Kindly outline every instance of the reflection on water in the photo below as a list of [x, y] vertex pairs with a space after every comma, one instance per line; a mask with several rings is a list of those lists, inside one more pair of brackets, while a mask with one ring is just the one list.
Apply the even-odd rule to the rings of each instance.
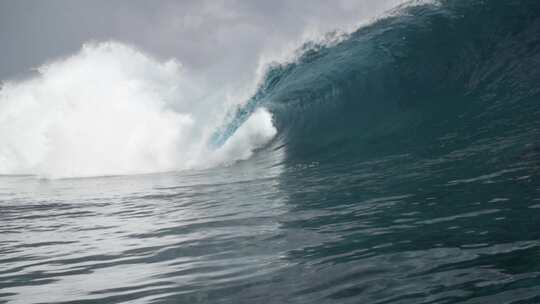
[[200, 172], [61, 180], [42, 180], [27, 176], [1, 178], [0, 300], [9, 303], [121, 303], [202, 303], [213, 302], [236, 303], [324, 303], [337, 301], [347, 303], [487, 303], [534, 302], [540, 299], [539, 229], [540, 197], [534, 153], [519, 143], [519, 136], [506, 145], [515, 156], [488, 166], [486, 154], [499, 152], [505, 141], [452, 150], [430, 158], [421, 158], [408, 154], [386, 156], [370, 161], [318, 162], [293, 164], [285, 160], [280, 149], [233, 167]]
[[0, 297], [11, 303], [38, 303], [99, 301], [97, 302], [139, 301], [146, 302], [172, 295], [179, 298], [204, 300], [208, 291], [242, 284], [276, 271], [285, 265], [280, 255], [280, 245], [269, 241], [279, 236], [280, 224], [277, 217], [285, 211], [285, 198], [278, 188], [277, 180], [281, 167], [265, 165], [256, 161], [228, 169], [182, 174], [173, 173], [156, 175], [59, 180], [39, 180], [33, 177], [2, 177], [1, 232], [0, 285], [2, 289]]

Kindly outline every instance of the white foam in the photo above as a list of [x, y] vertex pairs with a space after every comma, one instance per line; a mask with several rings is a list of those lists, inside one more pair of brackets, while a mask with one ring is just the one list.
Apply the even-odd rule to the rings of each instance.
[[0, 174], [35, 174], [51, 178], [132, 174], [189, 169], [220, 165], [249, 157], [254, 150], [275, 136], [271, 115], [262, 109], [256, 112], [220, 150], [214, 152], [207, 147], [207, 140], [220, 122], [221, 107], [217, 104], [211, 108], [199, 99], [205, 92], [188, 76], [179, 63], [173, 60], [161, 62], [129, 46], [114, 42], [86, 44], [78, 54], [40, 67], [36, 77], [23, 81], [5, 83], [0, 90]]
[[272, 116], [266, 109], [259, 109], [217, 150], [210, 149], [207, 143], [216, 130], [231, 120], [226, 114], [232, 113], [255, 93], [268, 69], [277, 64], [285, 64], [296, 61], [304, 50], [298, 48], [307, 41], [312, 41], [314, 46], [331, 46], [347, 38], [352, 31], [375, 20], [366, 16], [379, 16], [384, 10], [408, 1], [400, 0], [386, 0], [362, 5], [345, 0], [342, 4], [364, 7], [367, 23], [338, 22], [340, 30], [324, 34], [335, 27], [335, 22], [321, 24], [317, 18], [305, 27], [299, 39], [286, 40], [258, 53], [258, 66], [247, 81], [236, 81], [236, 71], [226, 71], [225, 75], [233, 80], [222, 87], [205, 85], [208, 75], [196, 75], [187, 71], [175, 60], [159, 61], [133, 47], [117, 42], [93, 43], [85, 44], [80, 52], [68, 58], [52, 62], [39, 68], [37, 76], [28, 80], [4, 83], [0, 90], [0, 174], [34, 174], [50, 178], [133, 174], [204, 168], [228, 164], [250, 157], [254, 151], [269, 142], [277, 132], [272, 123]]
[[250, 158], [255, 150], [261, 148], [273, 138], [278, 133], [272, 122], [272, 115], [264, 108], [260, 108], [255, 111], [225, 143], [220, 149], [213, 154], [212, 163], [216, 164], [229, 164], [233, 161], [240, 160], [244, 160]]

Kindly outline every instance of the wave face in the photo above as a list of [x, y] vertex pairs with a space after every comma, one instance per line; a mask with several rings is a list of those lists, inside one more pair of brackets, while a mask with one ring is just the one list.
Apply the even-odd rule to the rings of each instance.
[[[36, 77], [18, 82], [8, 82], [0, 89], [0, 137], [2, 141], [0, 148], [0, 174], [35, 174], [47, 177], [75, 177], [146, 173], [209, 167], [228, 163], [249, 157], [253, 150], [273, 137], [275, 130], [271, 122], [271, 115], [261, 110], [249, 119], [258, 123], [245, 123], [245, 129], [237, 134], [244, 140], [232, 139], [233, 144], [229, 144], [219, 149], [210, 149], [207, 144], [208, 135], [213, 129], [219, 114], [208, 110], [207, 104], [199, 101], [200, 90], [193, 78], [175, 61], [160, 62], [132, 47], [114, 42], [85, 45], [77, 55], [41, 66]], [[214, 109], [221, 109], [220, 104], [215, 104]]]
[[[299, 57], [291, 63], [276, 65], [269, 69], [257, 93], [237, 114], [233, 124], [213, 139], [219, 143], [224, 141], [254, 109], [260, 106], [267, 107], [273, 113], [281, 144], [286, 146], [288, 158], [323, 157], [316, 154], [325, 151], [332, 153], [376, 155], [383, 153], [406, 153], [436, 141], [438, 137], [453, 132], [455, 136], [495, 136], [499, 132], [528, 127], [525, 121], [531, 121], [540, 90], [540, 26], [538, 22], [539, 3], [535, 1], [440, 1], [433, 3], [422, 3], [398, 9], [390, 16], [358, 30], [335, 45], [307, 44]], [[493, 127], [490, 133], [478, 131]], [[508, 124], [493, 125], [506, 119]]]

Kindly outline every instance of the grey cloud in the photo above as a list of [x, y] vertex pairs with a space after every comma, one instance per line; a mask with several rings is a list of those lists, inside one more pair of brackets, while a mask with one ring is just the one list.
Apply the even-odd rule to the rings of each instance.
[[0, 80], [25, 75], [32, 67], [36, 67], [46, 61], [76, 52], [85, 41], [117, 40], [131, 44], [159, 58], [176, 58], [187, 67], [217, 82], [227, 81], [230, 72], [245, 77], [250, 77], [262, 52], [273, 49], [278, 49], [288, 42], [298, 40], [307, 29], [312, 28], [327, 31], [361, 21], [379, 14], [403, 1], [397, 0], [347, 0], [333, 1], [317, 0], [311, 1], [277, 0], [273, 1], [209, 0], [160, 1], [126, 0], [107, 1], [103, 0], [86, 1], [54, 0], [43, 1], [13, 0], [2, 0], [0, 4]]

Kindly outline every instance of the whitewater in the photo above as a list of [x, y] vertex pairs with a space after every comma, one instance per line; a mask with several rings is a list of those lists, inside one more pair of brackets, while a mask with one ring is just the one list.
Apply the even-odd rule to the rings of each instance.
[[200, 100], [200, 90], [182, 70], [181, 65], [173, 60], [160, 62], [132, 47], [116, 42], [86, 44], [79, 53], [67, 58], [46, 64], [37, 69], [37, 75], [21, 82], [6, 82], [0, 92], [0, 132], [3, 142], [0, 152], [0, 174], [9, 175], [32, 174], [47, 177], [74, 177], [148, 173], [208, 167], [247, 158], [274, 136], [276, 131], [271, 122], [271, 114], [261, 108], [230, 142], [219, 149], [211, 149], [208, 144], [208, 136], [217, 129], [216, 121], [220, 121], [219, 113], [225, 109], [218, 104], [211, 108]]

